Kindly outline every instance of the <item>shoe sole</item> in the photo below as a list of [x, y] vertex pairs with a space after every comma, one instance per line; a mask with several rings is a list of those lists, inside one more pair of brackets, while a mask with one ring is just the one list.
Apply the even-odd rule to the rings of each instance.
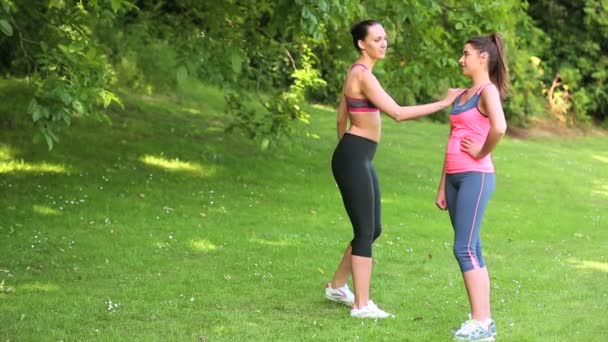
[[392, 318], [396, 317], [394, 315], [386, 316], [381, 316], [383, 317], [377, 316], [356, 316], [352, 315], [350, 316], [354, 318], [365, 319], [383, 319]]
[[454, 340], [461, 341], [473, 341], [486, 342], [490, 342], [495, 340], [494, 337], [490, 337], [482, 339], [474, 340], [473, 340], [466, 338], [460, 338], [454, 337]]
[[[454, 334], [460, 329], [456, 328], [451, 328], [450, 331], [453, 335]], [[491, 333], [493, 338], [495, 338], [497, 335], [497, 333], [495, 332], [493, 332]]]

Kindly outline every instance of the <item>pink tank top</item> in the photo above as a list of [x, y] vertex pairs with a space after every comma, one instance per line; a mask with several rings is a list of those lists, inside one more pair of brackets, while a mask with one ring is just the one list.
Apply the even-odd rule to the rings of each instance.
[[481, 144], [485, 142], [491, 126], [490, 120], [479, 111], [478, 106], [478, 102], [482, 91], [492, 83], [488, 83], [480, 87], [476, 94], [463, 104], [460, 104], [461, 94], [454, 101], [452, 109], [449, 117], [451, 125], [451, 132], [446, 151], [446, 156], [445, 173], [457, 173], [473, 171], [492, 173], [495, 171], [490, 153], [482, 159], [476, 160], [467, 153], [460, 150], [460, 144], [462, 139], [469, 138]]

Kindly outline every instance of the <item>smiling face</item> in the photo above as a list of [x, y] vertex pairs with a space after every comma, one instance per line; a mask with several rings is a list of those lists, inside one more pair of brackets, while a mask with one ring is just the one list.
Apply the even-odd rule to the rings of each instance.
[[359, 40], [358, 45], [362, 52], [364, 52], [373, 59], [381, 59], [385, 57], [387, 47], [388, 43], [386, 33], [382, 25], [376, 24], [369, 27], [366, 36], [364, 40]]
[[477, 50], [470, 44], [465, 44], [463, 54], [459, 60], [459, 64], [461, 67], [462, 71], [465, 76], [471, 77], [477, 73], [485, 70], [487, 63], [487, 53], [481, 53]]

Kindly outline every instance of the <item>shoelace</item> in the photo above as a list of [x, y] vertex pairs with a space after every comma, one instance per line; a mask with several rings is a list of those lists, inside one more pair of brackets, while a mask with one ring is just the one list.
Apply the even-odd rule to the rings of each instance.
[[470, 333], [476, 330], [479, 326], [480, 329], [482, 327], [476, 321], [472, 320], [469, 320], [462, 324], [464, 325], [460, 328], [459, 332], [462, 333]]

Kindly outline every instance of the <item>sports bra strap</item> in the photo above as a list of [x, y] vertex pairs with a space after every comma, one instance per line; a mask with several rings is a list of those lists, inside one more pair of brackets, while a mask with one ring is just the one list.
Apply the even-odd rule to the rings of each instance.
[[487, 87], [491, 85], [493, 85], [493, 83], [488, 83], [486, 84], [485, 84], [480, 87], [479, 88], [476, 93], [476, 95], [482, 94], [480, 93]]
[[359, 66], [363, 67], [364, 69], [368, 70], [367, 66], [363, 65], [365, 64], [358, 63], [356, 63], [352, 65], [351, 66], [349, 69], [350, 70], [352, 70], [354, 67]]

